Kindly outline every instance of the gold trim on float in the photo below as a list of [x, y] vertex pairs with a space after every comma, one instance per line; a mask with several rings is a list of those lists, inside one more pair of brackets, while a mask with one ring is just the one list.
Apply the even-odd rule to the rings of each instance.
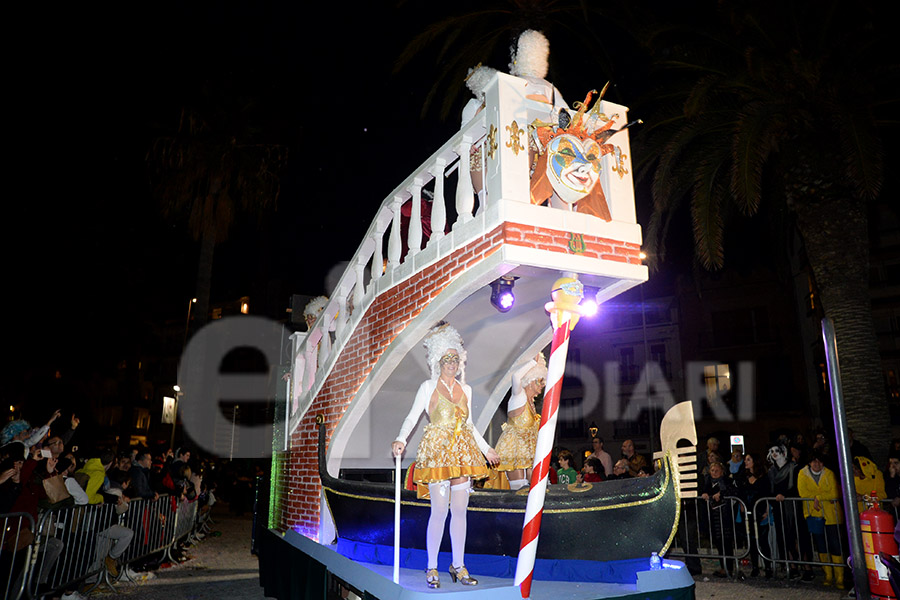
[[497, 134], [498, 130], [493, 123], [491, 124], [488, 131], [486, 143], [487, 151], [487, 155], [492, 161], [495, 157], [498, 146], [497, 139]]
[[[654, 496], [646, 499], [610, 505], [567, 509], [548, 509], [543, 511], [544, 514], [559, 514], [603, 511], [644, 505], [653, 503], [663, 498], [666, 494], [671, 478], [671, 468], [667, 452], [667, 459], [665, 463], [665, 477], [661, 492]], [[350, 498], [381, 502], [394, 503], [393, 499], [342, 492], [323, 485], [323, 488], [334, 494]], [[467, 510], [477, 512], [525, 513], [525, 509], [474, 507], [470, 505]], [[430, 508], [430, 503], [407, 501], [401, 501], [401, 505]], [[674, 527], [666, 546], [667, 549], [676, 532]], [[676, 476], [673, 481], [677, 492], [678, 486]], [[680, 499], [676, 503], [680, 510]], [[676, 514], [676, 525], [678, 515]]]
[[[669, 536], [665, 544], [658, 554], [663, 557], [671, 545], [677, 532], [681, 509], [680, 480], [679, 474], [676, 472], [674, 480], [676, 506], [675, 519]], [[672, 458], [671, 452], [667, 451], [665, 458], [667, 465], [670, 461], [674, 462]], [[677, 469], [677, 466], [672, 465], [672, 468]]]
[[524, 146], [521, 144], [520, 137], [525, 131], [518, 126], [517, 122], [514, 119], [511, 124], [505, 127], [510, 136], [510, 138], [505, 145], [507, 148], [511, 148], [515, 156], [517, 156], [519, 152], [525, 150]]

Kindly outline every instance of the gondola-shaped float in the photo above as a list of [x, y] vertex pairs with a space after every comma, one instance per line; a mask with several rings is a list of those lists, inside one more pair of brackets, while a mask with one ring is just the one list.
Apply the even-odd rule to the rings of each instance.
[[[696, 475], [692, 473], [696, 440], [692, 404], [684, 401], [671, 408], [662, 420], [660, 435], [664, 450], [655, 454], [656, 472], [651, 476], [601, 482], [570, 490], [566, 485], [550, 485], [546, 495], [537, 558], [611, 561], [650, 556], [652, 552], [664, 553], [671, 544], [677, 525], [683, 488], [694, 488]], [[325, 467], [326, 451], [324, 423], [320, 422], [318, 447], [319, 471], [328, 508], [334, 521], [338, 539], [387, 546], [394, 544], [394, 484], [353, 481], [332, 477]], [[468, 535], [466, 551], [470, 553], [514, 557], [518, 554], [527, 497], [508, 490], [474, 489], [469, 501], [468, 530], [478, 534]], [[424, 549], [426, 527], [430, 512], [429, 500], [418, 499], [415, 491], [401, 490], [400, 544], [402, 548]], [[449, 535], [445, 535], [442, 550], [449, 551]], [[687, 440], [691, 446], [677, 447], [679, 439]]]

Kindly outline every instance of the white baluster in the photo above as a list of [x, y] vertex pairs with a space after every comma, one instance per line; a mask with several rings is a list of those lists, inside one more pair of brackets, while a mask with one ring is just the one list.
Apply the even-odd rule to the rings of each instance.
[[436, 242], [440, 240], [444, 235], [444, 231], [446, 226], [446, 209], [444, 195], [444, 174], [445, 160], [438, 160], [432, 170], [432, 174], [435, 178], [434, 197], [432, 202], [431, 223], [431, 237], [429, 243]]
[[335, 318], [336, 319], [335, 334], [337, 338], [340, 338], [345, 330], [349, 320], [349, 312], [347, 304], [347, 294], [342, 292], [337, 298], [338, 304], [338, 313]]
[[356, 265], [356, 284], [353, 293], [353, 308], [354, 312], [361, 309], [364, 295], [364, 263], [359, 261]]
[[[319, 343], [319, 354], [318, 367], [321, 368], [326, 364], [331, 352], [331, 346], [332, 348], [329, 322], [328, 325], [323, 324], [321, 331], [322, 331], [322, 337]], [[326, 315], [326, 319], [322, 319], [324, 320], [330, 321]]]
[[304, 375], [304, 393], [310, 390], [314, 384], [315, 376], [318, 366], [317, 362], [318, 358], [317, 354], [318, 344], [307, 347], [306, 355], [306, 371]]
[[295, 408], [295, 404], [303, 393], [304, 391], [304, 381], [306, 373], [306, 360], [304, 354], [300, 354], [296, 357], [295, 366], [291, 383], [292, 390], [290, 411], [292, 415]]
[[393, 269], [400, 265], [401, 251], [401, 211], [400, 211], [402, 200], [401, 196], [395, 196], [392, 204], [393, 218], [391, 226], [391, 230], [388, 249], [389, 266]]
[[414, 257], [421, 249], [422, 234], [421, 211], [421, 191], [422, 187], [417, 178], [411, 190], [412, 194], [412, 206], [408, 234], [408, 257]]
[[382, 276], [384, 268], [383, 243], [383, 237], [385, 228], [380, 225], [380, 223], [376, 223], [375, 230], [375, 247], [371, 262], [371, 268], [370, 286], [374, 285], [377, 280]]
[[456, 193], [456, 208], [459, 218], [454, 227], [458, 224], [467, 222], [473, 219], [474, 198], [470, 170], [470, 161], [471, 139], [464, 137], [458, 148], [459, 160], [457, 192]]

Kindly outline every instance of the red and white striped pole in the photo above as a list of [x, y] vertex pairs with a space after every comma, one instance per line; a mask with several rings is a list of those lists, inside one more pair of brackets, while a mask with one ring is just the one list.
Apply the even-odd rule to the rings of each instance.
[[520, 586], [522, 598], [529, 598], [550, 464], [563, 376], [565, 368], [570, 333], [579, 319], [580, 311], [578, 304], [583, 295], [583, 287], [577, 279], [566, 277], [555, 281], [551, 294], [554, 300], [545, 307], [551, 314], [551, 320], [554, 330], [545, 389], [540, 426], [538, 434], [530, 488], [526, 505], [522, 537], [517, 562], [514, 583]]

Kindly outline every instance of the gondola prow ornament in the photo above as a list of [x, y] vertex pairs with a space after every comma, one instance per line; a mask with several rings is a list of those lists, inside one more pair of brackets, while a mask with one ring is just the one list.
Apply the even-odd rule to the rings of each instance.
[[552, 301], [544, 306], [550, 314], [552, 327], [554, 331], [548, 368], [540, 427], [538, 434], [530, 488], [526, 505], [522, 536], [517, 562], [514, 583], [519, 586], [523, 598], [529, 598], [549, 471], [552, 447], [558, 414], [559, 403], [570, 333], [579, 319], [582, 309], [579, 304], [583, 296], [583, 285], [574, 277], [562, 277], [554, 283], [551, 292]]

